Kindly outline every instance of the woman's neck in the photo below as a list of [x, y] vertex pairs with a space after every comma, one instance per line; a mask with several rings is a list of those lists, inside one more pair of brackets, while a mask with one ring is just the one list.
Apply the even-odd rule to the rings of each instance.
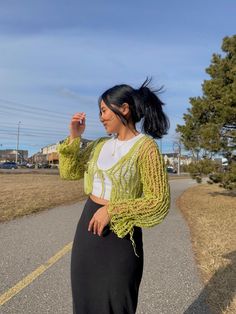
[[119, 141], [120, 140], [123, 141], [128, 140], [138, 135], [139, 134], [141, 133], [139, 132], [135, 129], [130, 129], [126, 127], [127, 128], [121, 129], [119, 133], [117, 133], [117, 137]]

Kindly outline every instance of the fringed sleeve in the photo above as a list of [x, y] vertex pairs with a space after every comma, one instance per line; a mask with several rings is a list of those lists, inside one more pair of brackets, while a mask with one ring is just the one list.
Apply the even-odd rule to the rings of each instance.
[[80, 150], [81, 137], [76, 137], [70, 145], [68, 136], [62, 143], [58, 145], [57, 150], [59, 157], [59, 167], [60, 177], [63, 179], [74, 180], [78, 180], [84, 177], [84, 173], [86, 164], [88, 160], [92, 150], [96, 144], [97, 140], [89, 143], [86, 148]]
[[170, 189], [166, 170], [163, 157], [160, 153], [156, 141], [152, 140], [144, 144], [140, 149], [140, 153], [137, 166], [139, 167], [141, 180], [143, 187], [143, 196], [135, 199], [127, 199], [108, 203], [108, 212], [111, 218], [110, 223], [110, 229], [116, 233], [118, 237], [122, 238], [129, 233], [132, 241], [133, 228], [134, 226], [143, 227], [151, 227], [160, 223], [161, 223], [168, 213], [170, 205]]

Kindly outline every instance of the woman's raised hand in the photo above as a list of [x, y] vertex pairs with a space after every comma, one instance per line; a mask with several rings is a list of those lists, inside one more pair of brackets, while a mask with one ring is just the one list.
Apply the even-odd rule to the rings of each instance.
[[73, 140], [73, 139], [82, 135], [85, 129], [86, 114], [83, 112], [77, 112], [79, 113], [75, 113], [72, 117], [69, 128], [70, 130], [70, 139]]

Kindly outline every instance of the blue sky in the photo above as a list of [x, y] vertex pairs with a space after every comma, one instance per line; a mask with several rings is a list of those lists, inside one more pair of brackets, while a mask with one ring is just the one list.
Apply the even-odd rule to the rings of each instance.
[[104, 90], [117, 84], [126, 83], [138, 89], [148, 75], [153, 77], [152, 87], [165, 86], [165, 92], [160, 96], [165, 104], [164, 110], [169, 117], [171, 126], [168, 134], [163, 137], [161, 145], [162, 152], [173, 152], [173, 144], [176, 134], [175, 129], [177, 124], [183, 124], [182, 117], [189, 105], [189, 97], [200, 96], [203, 79], [209, 79], [204, 69], [209, 66], [212, 54], [221, 52], [222, 38], [236, 34], [236, 4], [235, 0], [221, 1], [204, 0], [196, 1], [132, 1], [95, 1], [27, 0], [18, 0], [0, 1], [0, 149], [16, 148], [18, 122], [21, 120], [19, 149], [29, 149], [29, 155], [38, 151], [42, 147], [59, 141], [69, 134], [68, 127], [71, 116], [76, 112], [83, 111], [87, 113], [87, 126], [83, 137], [91, 139], [106, 135], [106, 131], [98, 118], [98, 109], [97, 100]]

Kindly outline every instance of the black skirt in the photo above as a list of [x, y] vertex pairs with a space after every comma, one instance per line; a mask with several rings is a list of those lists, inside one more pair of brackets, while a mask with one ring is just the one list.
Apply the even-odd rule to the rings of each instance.
[[77, 226], [72, 249], [71, 262], [71, 280], [73, 304], [73, 314], [135, 314], [138, 300], [138, 293], [143, 271], [143, 253], [142, 230], [140, 227], [135, 227], [133, 236], [136, 246], [136, 251], [139, 257], [136, 256], [130, 239], [129, 234], [123, 238], [118, 238], [117, 235], [108, 228], [108, 232], [101, 237], [88, 230], [89, 222], [96, 211], [103, 206], [95, 202], [88, 198]]

